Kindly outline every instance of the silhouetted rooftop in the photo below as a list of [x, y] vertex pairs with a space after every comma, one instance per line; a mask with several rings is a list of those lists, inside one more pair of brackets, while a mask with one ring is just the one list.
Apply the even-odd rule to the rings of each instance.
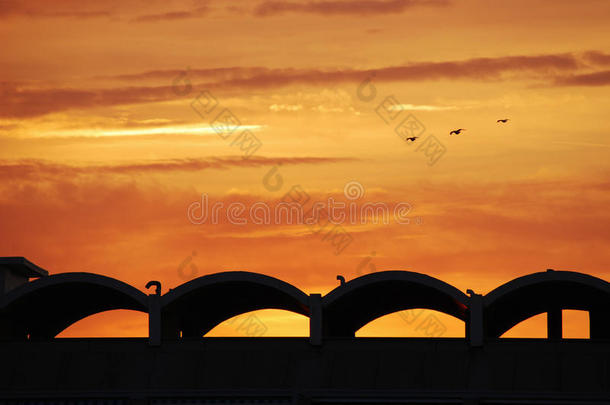
[[[22, 257], [0, 258], [0, 278], [10, 275], [8, 284], [0, 292], [0, 404], [69, 404], [280, 403], [288, 405], [409, 403], [446, 404], [610, 404], [610, 383], [606, 375], [610, 367], [610, 283], [578, 272], [544, 271], [517, 278], [484, 295], [462, 291], [434, 277], [407, 271], [381, 271], [343, 282], [328, 294], [307, 294], [291, 284], [269, 276], [248, 272], [225, 272], [198, 277], [163, 294], [159, 280], [147, 284], [157, 287], [148, 294], [115, 278], [89, 273], [62, 273], [52, 275]], [[465, 338], [442, 338], [426, 333], [430, 338], [355, 338], [356, 331], [370, 321], [394, 312], [422, 307], [448, 314], [464, 322]], [[310, 329], [308, 337], [284, 338], [269, 337], [215, 338], [205, 336], [208, 331], [234, 316], [259, 309], [282, 309], [309, 317]], [[112, 309], [130, 309], [148, 314], [149, 338], [121, 338], [55, 339], [58, 333], [87, 316]], [[547, 312], [548, 339], [508, 339], [499, 337], [522, 320]], [[562, 339], [562, 309], [577, 309], [589, 312], [590, 339]]]
[[49, 272], [33, 263], [23, 257], [0, 257], [0, 267], [4, 267], [17, 274], [30, 278], [34, 278], [39, 277], [48, 276]]

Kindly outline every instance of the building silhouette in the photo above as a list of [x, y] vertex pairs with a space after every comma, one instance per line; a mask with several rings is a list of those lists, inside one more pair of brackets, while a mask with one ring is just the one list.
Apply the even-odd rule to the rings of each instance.
[[[88, 273], [51, 274], [22, 257], [0, 257], [0, 404], [369, 404], [610, 404], [610, 283], [582, 273], [549, 270], [515, 279], [482, 296], [468, 289], [467, 294], [436, 278], [413, 272], [385, 271], [365, 275], [342, 284], [326, 295], [307, 294], [289, 283], [261, 274], [246, 272], [224, 272], [196, 278], [162, 294], [160, 282], [148, 282], [149, 294], [114, 278]], [[446, 313], [464, 322], [465, 338], [355, 338], [356, 331], [369, 322], [387, 314], [418, 307]], [[217, 325], [237, 315], [260, 309], [282, 309], [309, 317], [309, 337], [296, 338], [266, 337], [222, 338], [202, 337]], [[90, 315], [117, 308], [140, 311], [148, 315], [150, 335], [146, 338], [55, 338], [62, 330]], [[547, 313], [548, 339], [508, 339], [499, 337], [526, 318]], [[562, 315], [564, 309], [589, 311], [590, 339], [562, 339]], [[434, 322], [429, 323], [430, 336], [434, 336]]]

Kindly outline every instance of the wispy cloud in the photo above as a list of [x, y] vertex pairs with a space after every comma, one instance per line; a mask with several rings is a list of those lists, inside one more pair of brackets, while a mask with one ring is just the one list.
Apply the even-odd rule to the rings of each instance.
[[254, 14], [263, 17], [271, 16], [290, 12], [295, 13], [301, 13], [314, 14], [326, 16], [343, 15], [368, 15], [398, 13], [403, 13], [406, 9], [419, 6], [446, 6], [450, 4], [450, 0], [356, 0], [354, 1], [286, 1], [264, 1], [255, 8]]
[[583, 74], [578, 74], [560, 77], [556, 78], [554, 84], [558, 86], [605, 86], [610, 85], [610, 69], [605, 71]]
[[[210, 126], [192, 125], [185, 125], [181, 126], [164, 126], [146, 127], [127, 129], [98, 129], [90, 128], [43, 132], [38, 132], [37, 137], [70, 137], [74, 136], [79, 137], [105, 137], [144, 136], [170, 134], [183, 135], [217, 135], [216, 130]], [[240, 125], [240, 130], [260, 131], [265, 126], [257, 125]]]
[[456, 110], [459, 108], [456, 106], [445, 106], [425, 105], [403, 104], [395, 105], [390, 107], [391, 110], [398, 111], [439, 111]]
[[171, 21], [187, 19], [192, 18], [199, 18], [207, 15], [210, 10], [208, 6], [202, 6], [189, 10], [177, 11], [161, 13], [153, 14], [141, 15], [131, 20], [134, 22], [154, 22]]
[[584, 58], [590, 62], [595, 65], [602, 66], [610, 66], [610, 54], [608, 54], [598, 51], [588, 51], [584, 53]]
[[303, 106], [300, 104], [273, 104], [269, 106], [269, 110], [276, 112], [283, 111], [293, 111], [291, 112], [302, 110]]
[[375, 74], [375, 81], [447, 79], [496, 79], [504, 73], [511, 73], [523, 75], [532, 73], [547, 74], [575, 71], [592, 66], [607, 66], [606, 59], [610, 60], [610, 54], [596, 51], [583, 53], [573, 53], [488, 57], [438, 62], [413, 62], [402, 65], [363, 69], [300, 69], [290, 68], [278, 69], [263, 67], [221, 67], [201, 69], [178, 69], [156, 70], [133, 74], [110, 76], [105, 78], [131, 82], [151, 80], [171, 80], [186, 72], [191, 79], [210, 81], [218, 85], [255, 86], [258, 81], [261, 87], [273, 84], [279, 86], [297, 83], [323, 84], [335, 82], [362, 80], [364, 75]]
[[172, 90], [171, 86], [147, 87], [129, 87], [106, 89], [88, 89], [56, 88], [44, 89], [24, 87], [14, 83], [0, 82], [0, 117], [14, 117], [18, 118], [31, 117], [72, 109], [78, 109], [147, 102], [166, 101], [176, 98], [176, 94]]
[[0, 178], [13, 180], [18, 179], [34, 179], [55, 178], [59, 177], [70, 178], [81, 175], [120, 174], [138, 174], [154, 172], [193, 171], [198, 171], [210, 169], [224, 169], [246, 167], [256, 167], [278, 165], [297, 165], [328, 164], [353, 161], [358, 159], [345, 157], [257, 157], [253, 156], [247, 159], [240, 157], [231, 157], [200, 159], [182, 159], [160, 160], [149, 162], [140, 162], [116, 164], [90, 165], [70, 165], [41, 160], [0, 161]]
[[[60, 0], [56, 1], [34, 0], [23, 1], [17, 0], [0, 0], [0, 18], [18, 17], [35, 18], [83, 18], [108, 17], [113, 14], [120, 2], [113, 0], [102, 2], [71, 0]], [[133, 3], [139, 0], [128, 0]]]
[[[363, 69], [297, 69], [287, 68], [279, 69], [256, 67], [239, 67], [193, 70], [189, 72], [194, 89], [205, 89], [215, 91], [239, 91], [255, 89], [272, 89], [294, 85], [325, 86], [343, 83], [357, 83], [368, 77], [374, 77], [376, 82], [402, 82], [432, 80], [466, 80], [481, 81], [513, 79], [537, 79], [560, 85], [603, 85], [608, 82], [610, 75], [607, 71], [592, 73], [586, 71], [593, 64], [604, 66], [608, 55], [600, 52], [591, 52], [584, 54], [560, 54], [513, 56], [468, 59], [459, 61], [435, 62], [416, 62], [403, 65]], [[20, 118], [37, 116], [59, 111], [119, 105], [169, 101], [181, 98], [169, 84], [181, 72], [173, 69], [147, 72], [137, 75], [116, 76], [121, 80], [148, 80], [152, 78], [165, 81], [169, 85], [157, 86], [121, 87], [96, 89], [52, 88], [36, 88], [26, 84], [13, 82], [0, 82], [0, 117]], [[203, 75], [205, 82], [197, 85], [193, 81]]]

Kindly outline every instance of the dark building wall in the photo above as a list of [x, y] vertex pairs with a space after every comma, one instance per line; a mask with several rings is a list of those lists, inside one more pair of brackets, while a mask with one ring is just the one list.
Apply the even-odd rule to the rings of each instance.
[[312, 346], [307, 338], [205, 338], [164, 343], [159, 347], [150, 346], [147, 339], [60, 339], [44, 342], [1, 342], [0, 347], [0, 398], [6, 403], [12, 398], [71, 398], [81, 399], [102, 398], [143, 403], [160, 400], [173, 401], [179, 399], [218, 401], [271, 401], [289, 403], [350, 403], [354, 401], [414, 403], [435, 398], [442, 403], [486, 403], [492, 400], [509, 399], [533, 403], [537, 400], [557, 400], [550, 403], [610, 403], [610, 342], [586, 340], [565, 340], [505, 339], [487, 342], [484, 347], [471, 348], [464, 339], [361, 338], [328, 340], [321, 346]]

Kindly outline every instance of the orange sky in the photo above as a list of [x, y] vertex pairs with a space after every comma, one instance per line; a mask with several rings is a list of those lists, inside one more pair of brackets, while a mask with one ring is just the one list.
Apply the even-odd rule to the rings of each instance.
[[[278, 277], [308, 292], [326, 293], [337, 285], [337, 273], [349, 280], [366, 271], [400, 269], [426, 273], [459, 287], [484, 293], [518, 276], [550, 268], [581, 271], [609, 280], [609, 168], [610, 2], [603, 0], [568, 1], [398, 0], [243, 1], [139, 0], [98, 2], [70, 0], [0, 1], [1, 72], [0, 103], [0, 256], [24, 256], [52, 272], [87, 271], [115, 277], [142, 289], [149, 279], [161, 280], [164, 292], [196, 276], [227, 270], [248, 270]], [[338, 255], [330, 242], [303, 225], [282, 223], [234, 225], [228, 222], [192, 224], [186, 210], [205, 193], [211, 203], [276, 204], [296, 184], [315, 201], [348, 201], [343, 188], [352, 181], [364, 194], [355, 203], [409, 204], [411, 224], [343, 224], [353, 241]], [[90, 317], [66, 330], [61, 336], [129, 336], [146, 334], [146, 316], [123, 311]], [[306, 318], [267, 309], [256, 314], [267, 327], [267, 336], [307, 334]], [[418, 336], [417, 324], [395, 313], [363, 327], [358, 336]], [[393, 130], [410, 113], [426, 128], [414, 143], [405, 142]], [[209, 124], [226, 107], [241, 125], [232, 135], [219, 136]], [[512, 336], [545, 336], [543, 314], [508, 332]], [[564, 336], [587, 336], [586, 315], [567, 313]], [[218, 102], [212, 113], [200, 117], [191, 104], [204, 90]], [[246, 129], [262, 143], [247, 160], [236, 139]], [[446, 152], [432, 165], [423, 148], [433, 135]], [[463, 336], [463, 323], [438, 313], [448, 336]], [[241, 335], [235, 321], [218, 326], [211, 335]], [[449, 136], [450, 129], [466, 128], [460, 136]], [[498, 118], [511, 118], [507, 124], [497, 124]], [[383, 112], [392, 100], [398, 105]]]

